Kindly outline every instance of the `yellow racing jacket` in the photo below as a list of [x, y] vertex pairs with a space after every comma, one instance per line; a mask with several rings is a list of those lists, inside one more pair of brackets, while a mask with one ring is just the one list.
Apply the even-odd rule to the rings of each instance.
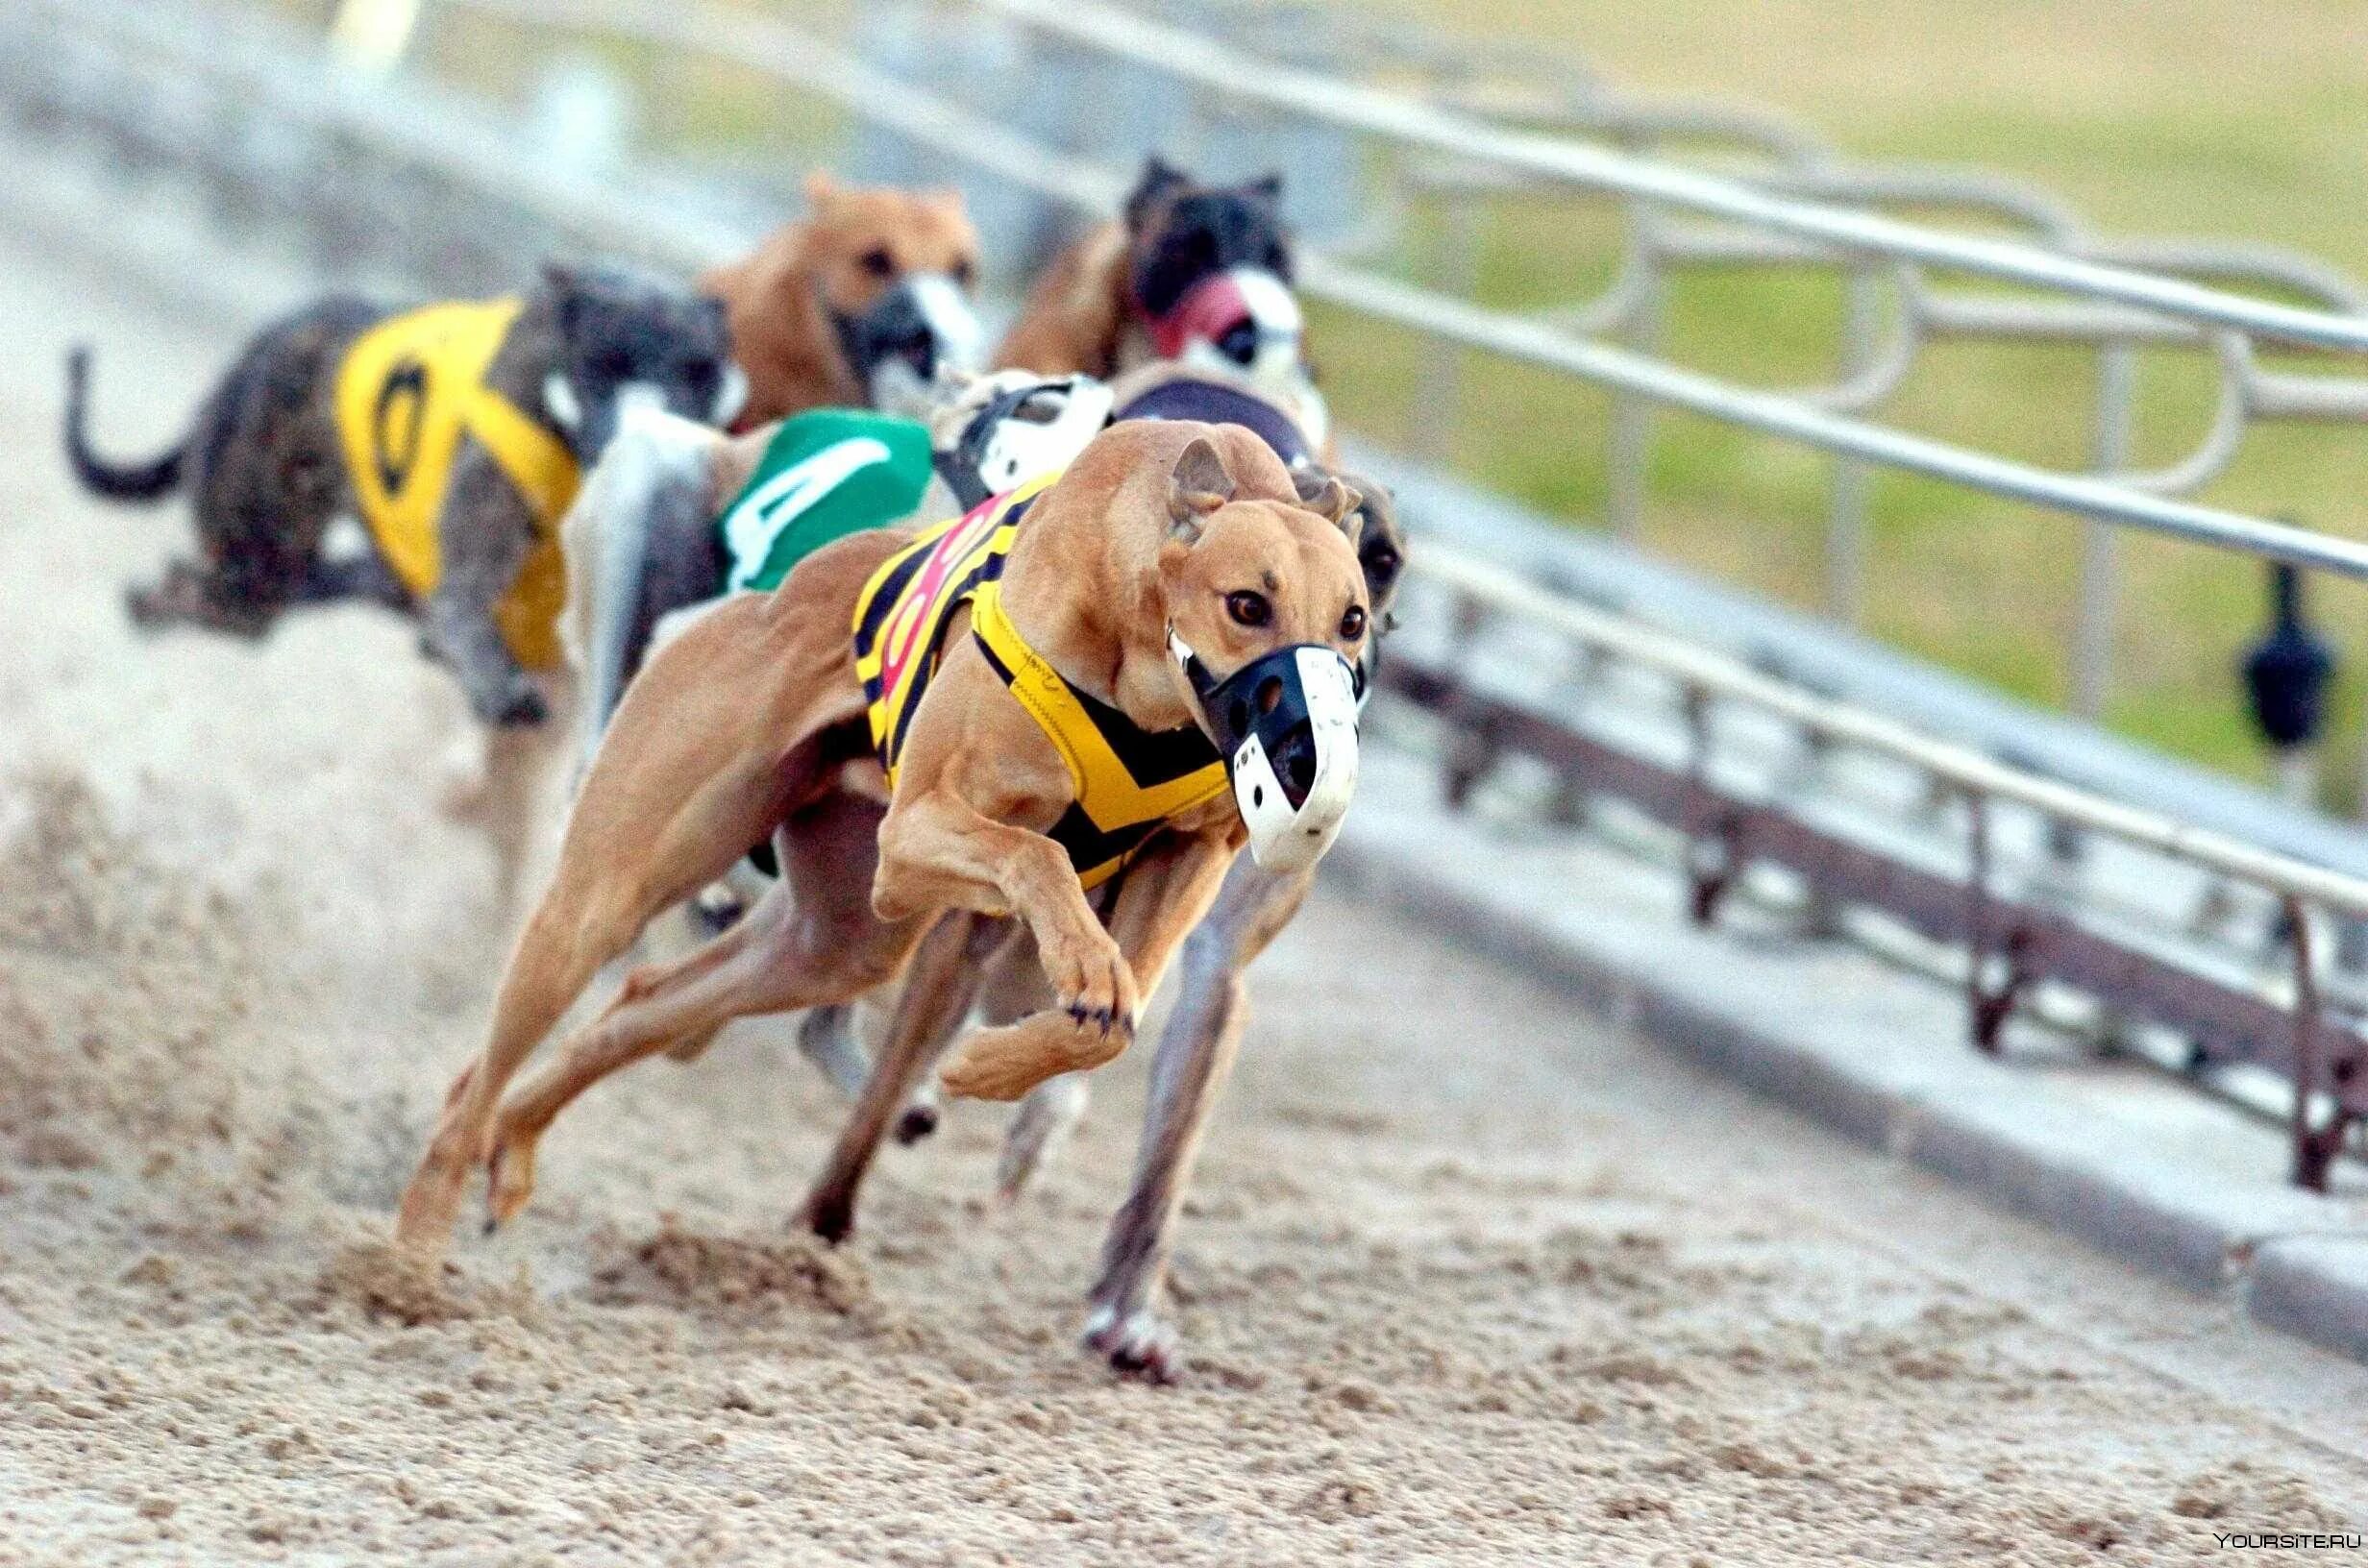
[[1027, 506], [1058, 476], [1048, 476], [925, 532], [877, 570], [858, 597], [852, 621], [858, 673], [865, 686], [872, 741], [893, 786], [914, 712], [939, 666], [951, 618], [965, 604], [971, 610], [971, 630], [992, 669], [1052, 743], [1070, 772], [1074, 799], [1048, 835], [1065, 849], [1088, 890], [1117, 874], [1164, 822], [1221, 795], [1229, 787], [1224, 762], [1199, 727], [1147, 732], [1119, 711], [1073, 685], [1023, 639], [1001, 605], [999, 578]]
[[564, 602], [565, 579], [556, 526], [580, 483], [579, 464], [563, 441], [483, 381], [523, 303], [513, 299], [432, 305], [390, 318], [368, 331], [348, 351], [337, 371], [334, 403], [337, 428], [359, 511], [390, 570], [416, 599], [432, 594], [440, 577], [439, 520], [462, 436], [472, 437], [487, 452], [525, 502], [535, 520], [536, 543], [494, 616], [512, 653], [528, 668], [549, 668], [558, 662], [557, 621]]

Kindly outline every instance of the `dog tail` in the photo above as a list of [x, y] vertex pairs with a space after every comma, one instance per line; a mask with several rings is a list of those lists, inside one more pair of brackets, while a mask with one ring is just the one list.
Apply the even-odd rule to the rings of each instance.
[[88, 445], [86, 421], [91, 352], [87, 344], [77, 344], [68, 351], [63, 437], [66, 455], [79, 480], [93, 493], [118, 500], [136, 501], [154, 500], [173, 489], [180, 480], [187, 446], [186, 441], [147, 463], [116, 464], [99, 456]]
[[[675, 562], [675, 542], [712, 532], [710, 471], [720, 438], [712, 429], [660, 411], [633, 409], [592, 469], [561, 526], [568, 598], [561, 624], [566, 655], [582, 681], [580, 766], [587, 767], [625, 689], [648, 650], [657, 618], [673, 604], [653, 602], [654, 598], [695, 602], [714, 596], [723, 585], [710, 550], [698, 549], [696, 562]], [[654, 556], [659, 559], [658, 579], [685, 578], [681, 587], [661, 579], [654, 596]]]

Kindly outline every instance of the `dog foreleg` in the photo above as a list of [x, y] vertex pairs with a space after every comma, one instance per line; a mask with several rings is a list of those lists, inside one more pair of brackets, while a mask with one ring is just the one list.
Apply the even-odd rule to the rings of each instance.
[[541, 723], [549, 712], [542, 693], [512, 653], [494, 617], [534, 547], [534, 527], [507, 479], [490, 456], [472, 441], [465, 441], [455, 461], [449, 489], [437, 526], [440, 559], [438, 582], [422, 606], [424, 647], [453, 670], [478, 718], [491, 725]]
[[1138, 999], [1122, 1014], [1122, 1028], [1080, 1006], [1063, 976], [1064, 961], [1044, 927], [1031, 920], [1046, 972], [1064, 1004], [1002, 1026], [975, 1031], [959, 1046], [940, 1074], [948, 1092], [958, 1096], [1014, 1100], [1054, 1074], [1091, 1069], [1117, 1056], [1130, 1038], [1142, 996], [1153, 991], [1179, 943], [1211, 904], [1238, 846], [1231, 834], [1168, 833], [1126, 871], [1111, 912], [1109, 931], [1095, 930], [1115, 949], [1118, 965]]
[[1230, 1072], [1246, 1022], [1246, 995], [1242, 974], [1294, 916], [1312, 886], [1312, 873], [1279, 876], [1261, 871], [1245, 856], [1229, 871], [1214, 907], [1184, 943], [1178, 993], [1156, 1049], [1133, 1184], [1107, 1233], [1098, 1278], [1090, 1294], [1085, 1344], [1121, 1371], [1166, 1382], [1181, 1374], [1183, 1363], [1175, 1332], [1160, 1313], [1170, 1256], [1170, 1229], [1177, 1213], [1207, 1117]]
[[567, 602], [561, 623], [567, 657], [584, 680], [580, 756], [586, 766], [621, 696], [651, 642], [654, 628], [667, 611], [716, 597], [724, 572], [712, 524], [716, 485], [714, 472], [723, 438], [703, 426], [636, 404], [624, 414], [619, 430], [589, 474], [559, 527], [567, 577]]
[[1142, 998], [1124, 954], [1098, 920], [1064, 850], [1045, 835], [992, 821], [948, 788], [900, 790], [882, 824], [873, 907], [885, 919], [960, 908], [990, 914], [1015, 913], [1034, 933], [1048, 975], [1078, 1039], [1052, 1058], [1077, 1053], [1093, 1059], [1048, 1066], [1028, 1078], [1026, 1063], [959, 1091], [1012, 1099], [1051, 1072], [1103, 1062], [1122, 1049], [1136, 1023]]

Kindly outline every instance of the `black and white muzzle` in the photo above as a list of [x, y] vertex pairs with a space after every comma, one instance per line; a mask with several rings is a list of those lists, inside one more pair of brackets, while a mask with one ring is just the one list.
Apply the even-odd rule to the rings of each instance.
[[1172, 626], [1168, 644], [1199, 702], [1205, 723], [1224, 758], [1238, 807], [1248, 830], [1251, 854], [1262, 870], [1287, 873], [1308, 869], [1330, 847], [1349, 804], [1358, 773], [1360, 682], [1351, 663], [1332, 649], [1315, 644], [1294, 645], [1266, 653], [1220, 681]]
[[984, 350], [984, 332], [965, 293], [949, 276], [917, 272], [887, 289], [861, 314], [834, 317], [845, 356], [856, 372], [875, 409], [920, 418], [930, 405], [932, 385], [944, 370], [969, 371], [976, 367]]

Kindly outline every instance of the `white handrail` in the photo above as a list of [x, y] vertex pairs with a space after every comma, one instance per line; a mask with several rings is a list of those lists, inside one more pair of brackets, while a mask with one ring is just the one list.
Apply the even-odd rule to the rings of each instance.
[[2078, 259], [2023, 244], [1944, 233], [1866, 212], [1784, 198], [1732, 180], [1560, 138], [1508, 132], [1428, 104], [1273, 61], [1245, 59], [1203, 37], [1085, 0], [973, 0], [1042, 30], [1230, 96], [1400, 143], [1521, 170], [1572, 184], [1657, 201], [1844, 248], [2009, 282], [2074, 292], [2287, 342], [2368, 354], [2368, 319], [2285, 306], [2156, 275]]

